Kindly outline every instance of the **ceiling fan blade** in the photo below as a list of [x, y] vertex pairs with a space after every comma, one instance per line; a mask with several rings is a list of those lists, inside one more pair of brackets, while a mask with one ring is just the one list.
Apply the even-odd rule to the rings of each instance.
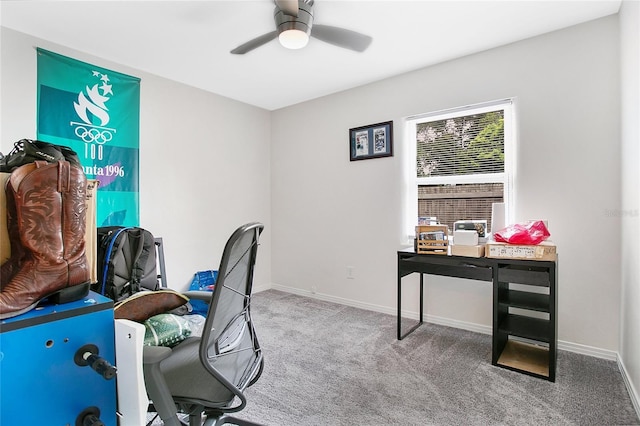
[[241, 45], [230, 51], [231, 54], [244, 54], [259, 47], [276, 38], [277, 36], [277, 31], [273, 31], [253, 39]]
[[299, 7], [298, 0], [275, 0], [275, 3], [285, 14], [298, 17], [298, 9]]
[[324, 25], [317, 25], [317, 24], [312, 27], [311, 36], [327, 43], [359, 52], [366, 50], [372, 41], [372, 37], [353, 31], [342, 28]]

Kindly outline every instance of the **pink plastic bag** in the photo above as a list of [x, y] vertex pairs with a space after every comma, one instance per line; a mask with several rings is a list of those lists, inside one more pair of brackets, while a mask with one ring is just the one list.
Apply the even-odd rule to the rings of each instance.
[[548, 230], [543, 221], [532, 221], [522, 224], [516, 224], [510, 225], [503, 229], [498, 231], [493, 234], [495, 240], [499, 242], [503, 242], [511, 244], [532, 245], [538, 244], [547, 239], [550, 235]]

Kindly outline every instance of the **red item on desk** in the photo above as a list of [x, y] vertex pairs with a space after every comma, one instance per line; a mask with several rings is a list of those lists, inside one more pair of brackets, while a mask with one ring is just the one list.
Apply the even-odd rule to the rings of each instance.
[[543, 221], [532, 221], [522, 224], [513, 224], [493, 234], [495, 241], [512, 244], [533, 245], [539, 244], [550, 236], [549, 232]]

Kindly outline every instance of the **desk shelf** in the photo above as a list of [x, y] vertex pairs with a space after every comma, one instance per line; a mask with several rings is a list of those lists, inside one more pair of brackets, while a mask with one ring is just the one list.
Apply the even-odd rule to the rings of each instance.
[[497, 362], [497, 365], [515, 371], [526, 371], [535, 376], [545, 378], [549, 378], [549, 349], [545, 347], [517, 341], [509, 340], [506, 344]]
[[502, 307], [513, 307], [535, 311], [549, 313], [550, 306], [549, 303], [549, 295], [516, 290], [505, 290], [501, 292], [499, 300]]
[[500, 323], [498, 327], [500, 333], [505, 333], [512, 336], [516, 336], [541, 342], [548, 343], [549, 341], [549, 335], [548, 331], [549, 325], [549, 321], [547, 320], [520, 315], [512, 314], [508, 314]]
[[[556, 318], [557, 306], [556, 289], [557, 275], [556, 262], [530, 262], [499, 260], [494, 267], [493, 339], [492, 364], [555, 382], [557, 355], [557, 322]], [[529, 343], [522, 342], [518, 339], [526, 339]]]

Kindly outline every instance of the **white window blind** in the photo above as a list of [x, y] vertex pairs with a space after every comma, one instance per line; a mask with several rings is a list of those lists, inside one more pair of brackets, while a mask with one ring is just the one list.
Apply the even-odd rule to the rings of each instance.
[[504, 173], [504, 114], [502, 110], [489, 112], [455, 117], [434, 121], [416, 123], [417, 165], [417, 177], [470, 175]]

